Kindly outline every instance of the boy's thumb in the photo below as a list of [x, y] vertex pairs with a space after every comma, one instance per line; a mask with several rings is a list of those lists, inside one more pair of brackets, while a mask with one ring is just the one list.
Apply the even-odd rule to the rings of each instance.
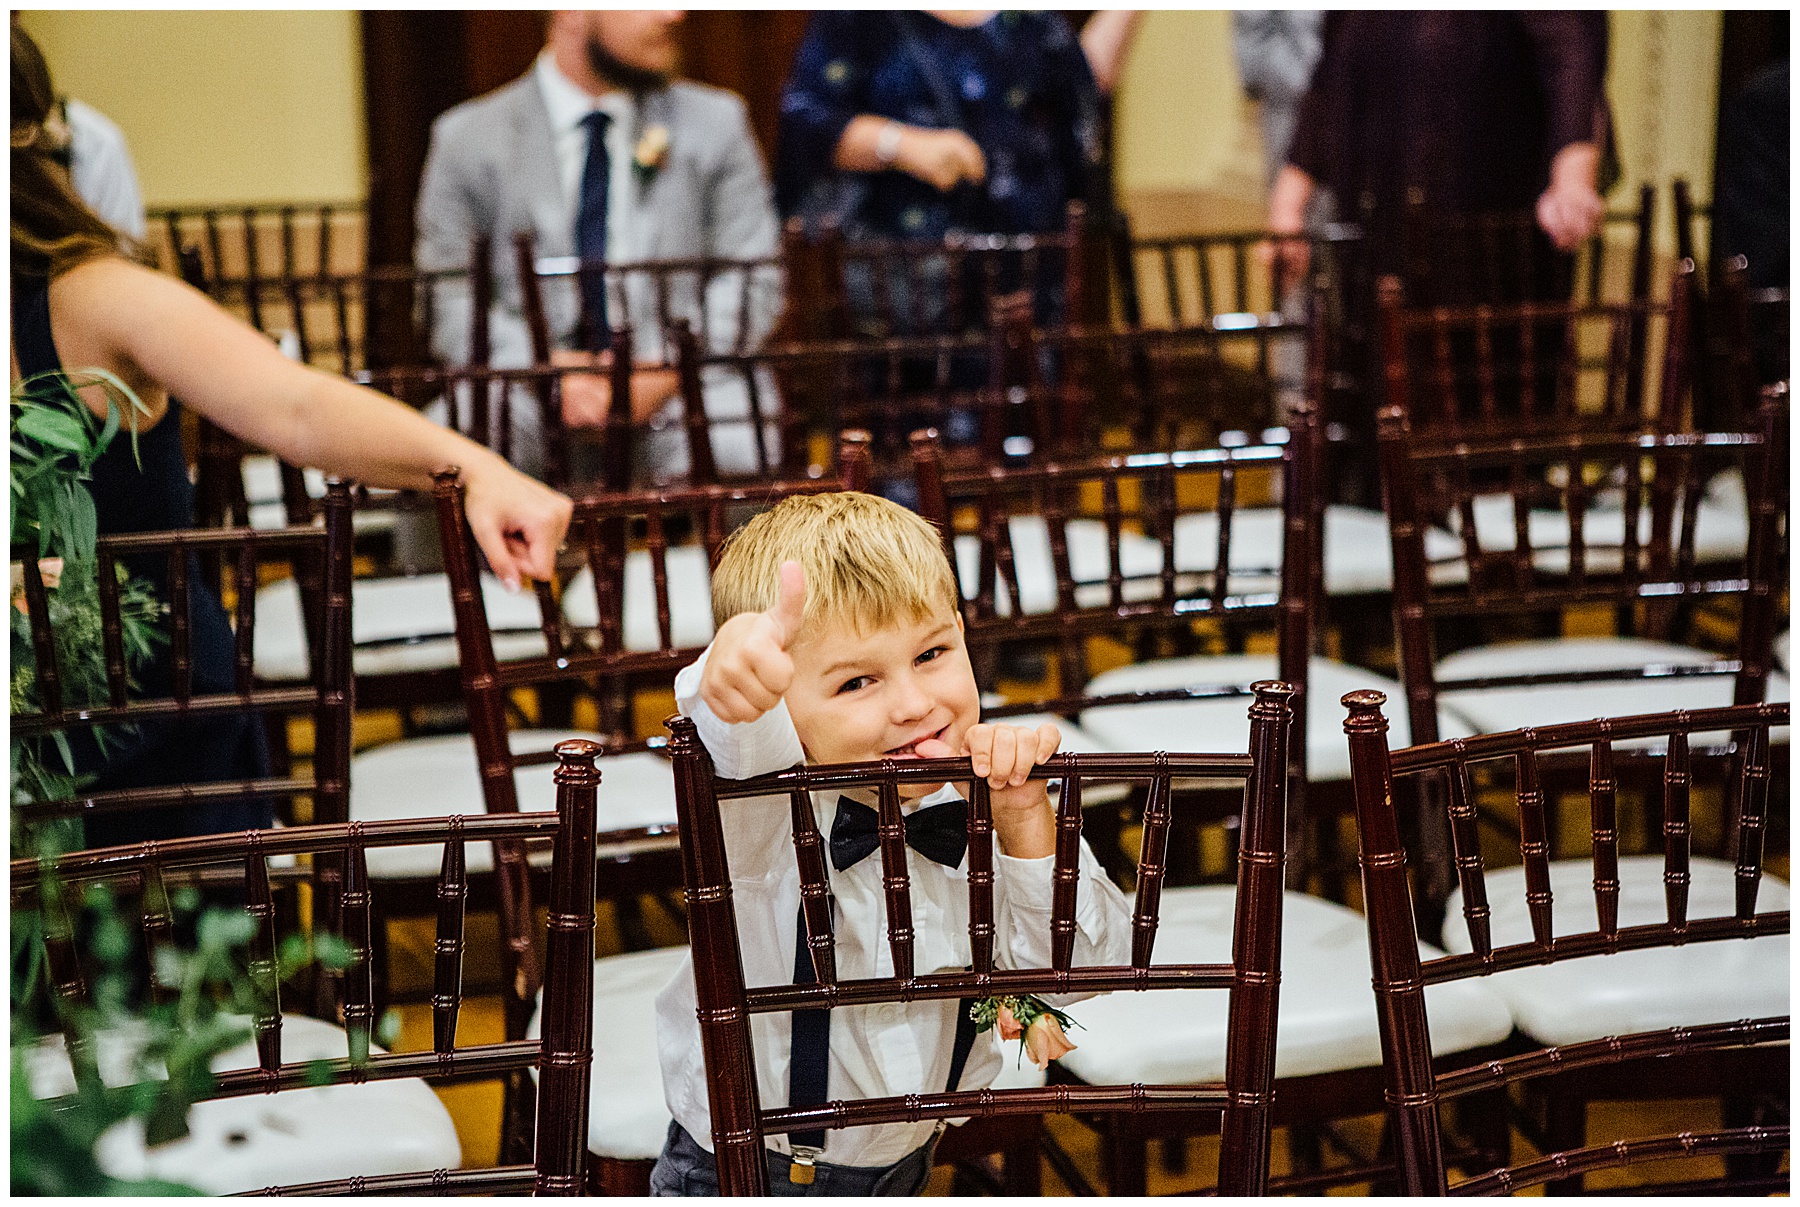
[[784, 649], [798, 634], [802, 624], [807, 591], [804, 568], [797, 560], [787, 560], [780, 565], [780, 594], [776, 606], [766, 613], [782, 631], [781, 642]]

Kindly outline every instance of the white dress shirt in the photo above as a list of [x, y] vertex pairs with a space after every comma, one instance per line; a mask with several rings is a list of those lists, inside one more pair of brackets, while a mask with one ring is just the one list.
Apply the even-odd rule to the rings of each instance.
[[641, 259], [636, 242], [636, 194], [631, 177], [637, 119], [637, 104], [629, 92], [616, 89], [596, 99], [562, 73], [547, 50], [538, 56], [534, 71], [548, 111], [563, 194], [573, 224], [579, 212], [581, 183], [588, 153], [589, 131], [582, 121], [596, 109], [611, 117], [606, 136], [609, 159], [606, 259], [611, 264]]
[[[745, 980], [749, 987], [792, 984], [800, 885], [787, 797], [773, 796], [721, 802]], [[947, 1000], [848, 1007], [831, 1011], [828, 1097], [847, 1100], [944, 1091], [953, 1054], [958, 1002]], [[785, 701], [754, 723], [723, 723], [698, 697], [705, 655], [675, 678], [678, 706], [695, 724], [720, 776], [739, 779], [781, 770], [804, 759]], [[657, 998], [657, 1027], [666, 1100], [673, 1117], [705, 1148], [712, 1149], [709, 1103], [691, 958]], [[1002, 968], [1049, 966], [1053, 858], [1017, 859], [995, 850], [995, 963]], [[913, 914], [915, 971], [920, 974], [969, 967], [967, 862], [949, 869], [907, 848]], [[834, 908], [837, 973], [844, 980], [893, 975], [879, 853], [841, 872], [828, 867]], [[1130, 907], [1084, 843], [1081, 850], [1074, 965], [1123, 964], [1130, 960]], [[938, 1125], [928, 1121], [828, 1131], [822, 1161], [864, 1167], [889, 1165], [926, 1142]], [[788, 1103], [791, 1014], [777, 1013], [751, 1016], [761, 1102], [765, 1108]], [[996, 1031], [976, 1036], [959, 1089], [988, 1087], [1001, 1070], [1002, 1053]], [[829, 835], [839, 793], [813, 793], [814, 816], [822, 834]], [[947, 787], [908, 809], [957, 798], [956, 789]], [[789, 1152], [786, 1135], [769, 1137], [769, 1147]]]

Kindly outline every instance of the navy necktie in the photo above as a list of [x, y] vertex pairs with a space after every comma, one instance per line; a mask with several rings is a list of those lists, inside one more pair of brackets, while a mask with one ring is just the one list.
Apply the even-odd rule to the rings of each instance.
[[[588, 146], [581, 184], [576, 226], [576, 251], [584, 266], [605, 261], [607, 252], [607, 215], [610, 177], [610, 159], [606, 144], [606, 135], [611, 119], [606, 113], [595, 109], [582, 120], [588, 131]], [[579, 277], [584, 321], [583, 341], [588, 351], [601, 351], [610, 345], [610, 328], [608, 324], [604, 272], [584, 272]]]
[[[788, 1106], [795, 1108], [820, 1106], [829, 1099], [830, 1008], [811, 1008], [792, 1011]], [[936, 862], [951, 867], [959, 867], [967, 848], [967, 801], [958, 799], [913, 811], [904, 818], [907, 845]], [[848, 797], [840, 796], [829, 839], [833, 867], [840, 872], [865, 858], [878, 848], [878, 811]], [[962, 999], [956, 1005], [956, 1026], [946, 1092], [957, 1090], [977, 1033], [970, 1011], [975, 999]], [[808, 945], [804, 904], [797, 913], [794, 974], [794, 984], [810, 984], [817, 980]], [[826, 1130], [813, 1128], [789, 1133], [790, 1146], [804, 1159], [795, 1165], [805, 1169], [826, 1147]], [[803, 1176], [791, 1171], [791, 1182], [811, 1183], [811, 1169]]]
[[[967, 801], [957, 799], [917, 810], [905, 816], [906, 844], [928, 858], [949, 867], [959, 866], [967, 849]], [[841, 872], [875, 852], [879, 844], [877, 832], [878, 814], [876, 809], [841, 795], [831, 831], [830, 844], [832, 865]]]

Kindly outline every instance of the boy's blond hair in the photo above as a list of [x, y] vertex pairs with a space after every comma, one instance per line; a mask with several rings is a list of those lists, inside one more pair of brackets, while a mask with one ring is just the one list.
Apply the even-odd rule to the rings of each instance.
[[937, 530], [919, 515], [891, 501], [865, 493], [848, 491], [791, 496], [750, 520], [728, 539], [712, 577], [712, 598], [716, 626], [743, 612], [762, 612], [776, 606], [780, 595], [780, 565], [787, 560], [799, 561], [805, 572], [807, 591], [802, 632], [812, 632], [817, 624], [846, 625], [861, 633], [934, 615], [955, 615], [959, 594]]

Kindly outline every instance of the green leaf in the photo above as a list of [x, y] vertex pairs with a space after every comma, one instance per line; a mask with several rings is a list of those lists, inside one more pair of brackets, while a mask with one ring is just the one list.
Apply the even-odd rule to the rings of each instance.
[[76, 769], [75, 761], [67, 734], [61, 730], [53, 730], [50, 735], [57, 747], [67, 769], [72, 774]]
[[76, 417], [66, 412], [40, 406], [27, 409], [19, 417], [14, 426], [16, 431], [42, 444], [80, 455], [87, 453], [90, 447], [87, 431]]
[[120, 412], [116, 406], [109, 405], [102, 431], [95, 444], [96, 455], [106, 449], [118, 432], [121, 421]]
[[219, 909], [209, 909], [199, 919], [197, 935], [201, 949], [220, 949], [244, 945], [255, 935], [257, 923], [255, 919], [245, 912]]

